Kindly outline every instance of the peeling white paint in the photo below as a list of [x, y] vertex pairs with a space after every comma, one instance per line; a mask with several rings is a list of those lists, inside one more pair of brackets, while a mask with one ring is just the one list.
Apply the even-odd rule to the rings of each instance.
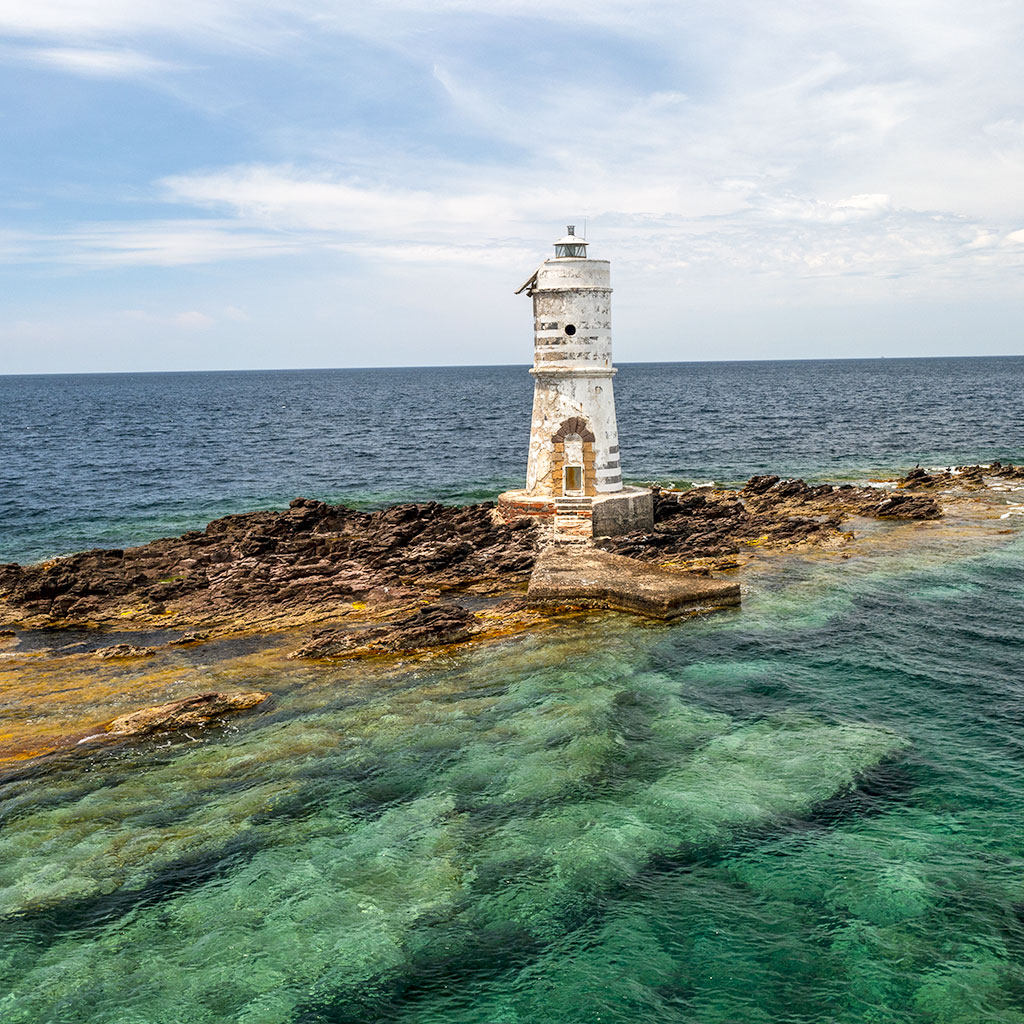
[[[610, 261], [581, 258], [556, 257], [543, 262], [528, 283], [534, 309], [535, 345], [533, 374], [535, 386], [526, 491], [531, 497], [562, 494], [562, 472], [552, 477], [553, 438], [563, 423], [573, 417], [583, 418], [594, 435], [595, 490], [600, 494], [622, 491], [614, 400], [611, 340]], [[558, 240], [560, 245], [574, 240], [585, 246], [583, 239], [575, 240], [571, 232], [569, 238]], [[581, 457], [574, 449], [573, 458]]]

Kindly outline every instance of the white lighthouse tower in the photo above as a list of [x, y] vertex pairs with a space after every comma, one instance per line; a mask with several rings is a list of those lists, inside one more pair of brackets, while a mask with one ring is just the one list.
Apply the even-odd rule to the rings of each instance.
[[546, 260], [517, 291], [532, 296], [534, 320], [534, 364], [531, 370], [535, 384], [526, 485], [525, 491], [506, 492], [499, 500], [499, 510], [505, 518], [523, 514], [552, 516], [562, 532], [584, 537], [620, 534], [652, 526], [652, 498], [649, 490], [623, 486], [614, 400], [611, 344], [610, 261], [587, 258], [587, 241], [577, 236], [571, 224], [566, 235], [555, 243], [555, 256]]

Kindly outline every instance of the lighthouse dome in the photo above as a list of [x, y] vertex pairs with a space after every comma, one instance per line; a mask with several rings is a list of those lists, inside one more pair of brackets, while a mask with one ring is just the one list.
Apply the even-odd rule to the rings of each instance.
[[587, 244], [586, 240], [575, 235], [575, 225], [567, 225], [567, 235], [555, 241], [555, 259], [563, 258], [586, 259], [586, 250]]

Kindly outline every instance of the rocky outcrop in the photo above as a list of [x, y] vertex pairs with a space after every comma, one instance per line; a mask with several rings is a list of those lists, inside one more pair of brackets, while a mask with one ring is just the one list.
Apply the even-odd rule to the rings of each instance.
[[226, 716], [257, 706], [269, 697], [269, 693], [255, 691], [240, 693], [227, 693], [211, 692], [198, 694], [172, 702], [139, 710], [116, 718], [105, 727], [106, 733], [117, 737], [145, 736], [158, 733], [205, 727], [218, 722]]
[[391, 621], [385, 626], [350, 631], [320, 630], [290, 657], [311, 659], [344, 657], [359, 653], [378, 652], [406, 652], [455, 644], [469, 639], [481, 629], [480, 622], [471, 611], [457, 604], [443, 604], [419, 609], [412, 613]]
[[800, 479], [781, 479], [776, 476], [756, 476], [751, 478], [739, 493], [752, 513], [776, 515], [791, 513], [801, 515], [826, 515], [839, 519], [855, 515], [868, 517], [919, 520], [940, 518], [942, 511], [934, 499], [865, 487], [855, 487], [849, 484], [837, 486], [828, 484], [813, 486]]
[[[404, 504], [370, 513], [299, 497], [284, 511], [261, 511], [215, 519], [203, 530], [125, 550], [93, 550], [32, 566], [0, 565], [0, 626], [70, 624], [183, 630], [179, 643], [198, 643], [215, 632], [323, 623], [358, 611], [357, 619], [390, 618], [457, 591], [508, 596], [525, 587], [535, 564], [540, 533], [536, 520], [526, 517], [506, 523], [495, 515], [492, 502], [459, 508], [432, 503]], [[595, 542], [604, 550], [649, 561], [701, 561], [724, 567], [746, 546], [794, 547], [844, 544], [843, 521], [855, 515], [889, 519], [934, 519], [942, 511], [928, 491], [947, 481], [915, 469], [895, 489], [821, 485], [769, 475], [752, 477], [741, 490], [654, 491], [654, 529]], [[989, 467], [962, 467], [955, 478], [962, 484], [993, 473], [1024, 478], [1024, 468], [995, 464]], [[383, 634], [354, 642], [356, 648], [416, 649], [416, 636], [388, 638]], [[348, 631], [321, 645], [337, 654], [346, 649]], [[423, 634], [450, 635], [427, 622]], [[112, 649], [110, 657], [143, 656]]]
[[898, 481], [898, 487], [915, 490], [947, 490], [976, 491], [988, 487], [986, 477], [994, 478], [998, 480], [1024, 480], [1024, 467], [996, 461], [986, 465], [971, 465], [931, 471], [916, 467]]
[[739, 552], [741, 545], [754, 543], [781, 546], [829, 543], [841, 535], [839, 517], [816, 518], [806, 515], [780, 515], [773, 511], [754, 511], [736, 493], [701, 488], [684, 492], [656, 491], [654, 495], [654, 529], [649, 533], [633, 533], [623, 537], [602, 539], [594, 543], [607, 551], [647, 560], [693, 560], [708, 559], [726, 563]]
[[285, 511], [263, 511], [223, 517], [200, 530], [126, 550], [93, 550], [32, 566], [0, 565], [0, 623], [88, 622], [100, 625], [150, 621], [165, 626], [247, 625], [294, 619], [316, 611], [361, 602], [381, 607], [422, 599], [424, 593], [455, 589], [502, 589], [527, 580], [534, 564], [536, 525], [528, 521], [507, 525], [494, 521], [491, 503], [458, 508], [432, 503], [400, 505], [372, 513], [300, 498]]
[[747, 508], [752, 514], [778, 517], [795, 516], [826, 516], [837, 522], [852, 516], [915, 520], [935, 519], [942, 515], [941, 507], [932, 498], [899, 493], [868, 487], [855, 487], [848, 484], [837, 486], [827, 484], [812, 486], [800, 479], [782, 479], [772, 476], [754, 476], [740, 492]]
[[888, 495], [876, 504], [870, 505], [868, 510], [863, 513], [877, 518], [887, 518], [909, 520], [926, 520], [937, 519], [942, 515], [941, 510], [934, 500], [926, 496], [902, 493], [894, 493]]
[[723, 566], [745, 546], [762, 545], [779, 548], [834, 545], [844, 542], [843, 521], [852, 516], [898, 519], [933, 519], [941, 516], [941, 509], [932, 497], [841, 485], [810, 485], [802, 480], [768, 475], [752, 477], [739, 492], [700, 488], [682, 492], [654, 490], [654, 530], [594, 542], [605, 550], [647, 560], [708, 560]]

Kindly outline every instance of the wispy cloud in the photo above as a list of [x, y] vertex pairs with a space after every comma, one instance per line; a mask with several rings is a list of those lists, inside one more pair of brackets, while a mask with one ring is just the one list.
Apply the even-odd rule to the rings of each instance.
[[107, 49], [80, 47], [58, 47], [54, 48], [25, 48], [7, 50], [6, 59], [21, 63], [42, 65], [74, 74], [103, 78], [125, 78], [146, 77], [154, 74], [185, 70], [182, 66], [132, 49]]
[[187, 310], [169, 314], [155, 314], [146, 310], [136, 309], [122, 310], [122, 316], [130, 321], [150, 325], [169, 325], [190, 330], [202, 330], [209, 329], [217, 323], [217, 319], [207, 313], [196, 310]]
[[[364, 262], [418, 263], [429, 269], [451, 264], [503, 265], [511, 273], [530, 262], [561, 211], [581, 197], [567, 189], [524, 192], [508, 180], [486, 193], [378, 188], [320, 177], [305, 177], [295, 168], [246, 166], [203, 175], [176, 177], [162, 182], [170, 201], [206, 208], [218, 216], [203, 220], [88, 225], [51, 237], [11, 239], [9, 258], [63, 261], [83, 266], [181, 266], [335, 252], [355, 254]], [[782, 280], [851, 279], [851, 288], [862, 294], [864, 279], [874, 279], [881, 294], [893, 279], [918, 278], [921, 285], [945, 290], [1024, 266], [1021, 231], [1001, 230], [976, 220], [897, 207], [886, 194], [857, 194], [828, 201], [802, 196], [755, 193], [745, 185], [743, 202], [727, 212], [698, 213], [676, 210], [671, 197], [623, 183], [585, 196], [600, 228], [599, 243], [634, 271], [649, 268], [661, 274], [716, 276], [723, 289], [738, 275]]]
[[[56, 0], [39, 6], [0, 0], [0, 36], [8, 36], [4, 56], [77, 78], [79, 89], [124, 90], [126, 111], [139, 104], [135, 82], [158, 83], [160, 103], [120, 127], [121, 107], [97, 118], [99, 142], [69, 131], [62, 174], [91, 158], [103, 181], [80, 192], [107, 197], [98, 210], [72, 200], [82, 182], [54, 177], [49, 192], [61, 206], [52, 223], [25, 210], [0, 242], [0, 258], [10, 268], [51, 263], [80, 269], [245, 266], [246, 280], [287, 274], [290, 259], [315, 256], [318, 265], [358, 283], [415, 265], [425, 290], [443, 291], [451, 265], [494, 269], [519, 279], [565, 219], [589, 222], [596, 251], [615, 256], [618, 273], [636, 289], [656, 275], [671, 283], [659, 302], [690, 293], [724, 308], [761, 289], [798, 304], [808, 283], [872, 301], [898, 292], [936, 298], [971, 292], [1020, 298], [1024, 255], [1024, 119], [1014, 98], [1023, 90], [1024, 7], [995, 0], [910, 0], [895, 6], [879, 0], [844, 0], [812, 10], [802, 0], [713, 2], [528, 0], [390, 0], [360, 6], [320, 0], [181, 0]], [[25, 137], [47, 121], [37, 113]]]
[[55, 234], [22, 232], [10, 237], [8, 248], [0, 244], [0, 259], [4, 256], [17, 263], [60, 263], [87, 267], [137, 266], [142, 267], [172, 267], [295, 255], [307, 250], [311, 240], [276, 233], [255, 231], [243, 224], [229, 220], [164, 220], [126, 223], [120, 222], [85, 224]]

